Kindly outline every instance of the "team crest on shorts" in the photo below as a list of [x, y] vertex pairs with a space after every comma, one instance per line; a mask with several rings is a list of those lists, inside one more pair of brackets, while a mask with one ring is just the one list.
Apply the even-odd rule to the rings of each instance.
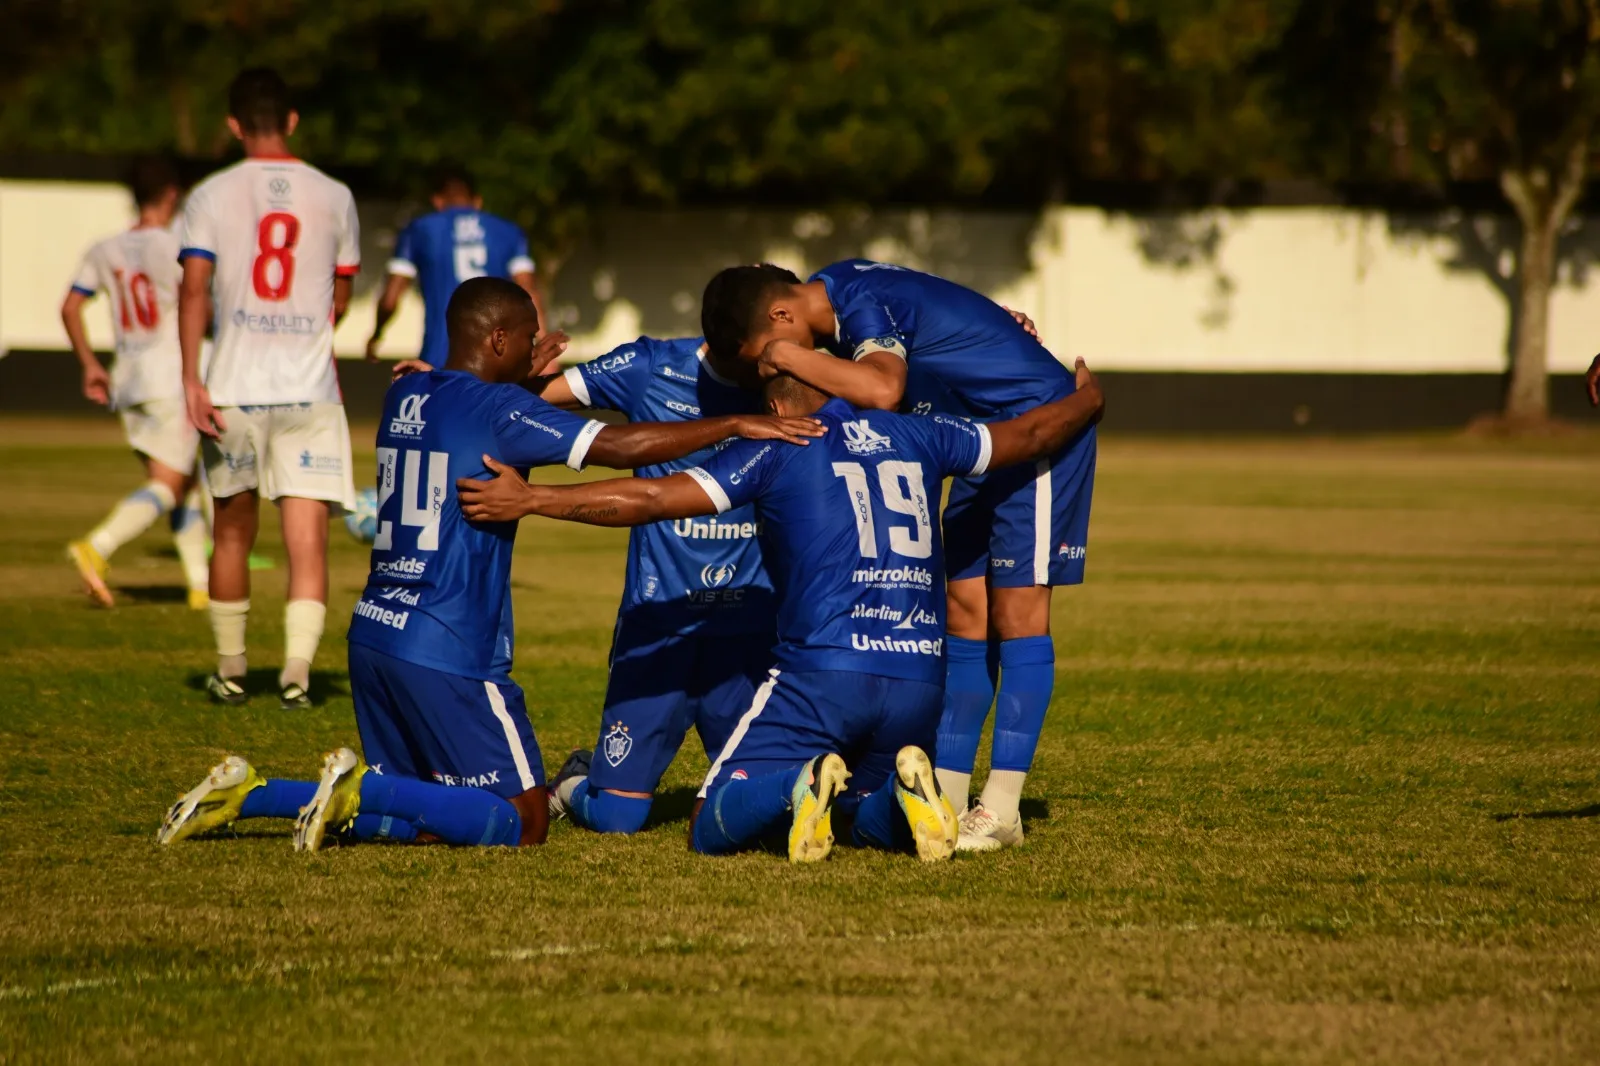
[[602, 740], [602, 752], [608, 763], [615, 768], [627, 758], [634, 744], [626, 726], [619, 722], [614, 724]]

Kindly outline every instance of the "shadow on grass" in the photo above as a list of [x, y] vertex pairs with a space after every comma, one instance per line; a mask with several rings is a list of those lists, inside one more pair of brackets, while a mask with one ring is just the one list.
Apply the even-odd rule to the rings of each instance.
[[647, 830], [661, 825], [679, 822], [686, 823], [692, 813], [698, 790], [693, 787], [683, 786], [663, 790], [656, 793], [646, 825]]
[[1526, 812], [1507, 812], [1494, 814], [1493, 819], [1498, 822], [1521, 819], [1572, 819], [1600, 817], [1600, 802], [1583, 807], [1560, 810], [1546, 810]]
[[[325, 670], [313, 670], [310, 676], [309, 692], [314, 704], [321, 705], [332, 697], [345, 697], [350, 695], [348, 677], [345, 673]], [[241, 685], [254, 701], [266, 698], [275, 699], [278, 692], [278, 669], [274, 667], [257, 667], [248, 670]], [[204, 692], [207, 674], [195, 673], [184, 680], [187, 688]]]
[[124, 586], [116, 588], [114, 592], [119, 601], [129, 601], [140, 604], [163, 604], [186, 603], [188, 592], [184, 586]]

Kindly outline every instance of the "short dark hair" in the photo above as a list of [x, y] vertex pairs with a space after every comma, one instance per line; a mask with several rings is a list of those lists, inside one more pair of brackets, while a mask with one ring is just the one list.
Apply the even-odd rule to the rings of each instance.
[[805, 407], [819, 400], [826, 400], [829, 394], [808, 384], [786, 373], [775, 375], [767, 379], [763, 386], [763, 397], [769, 404], [782, 400], [796, 407]]
[[183, 188], [176, 168], [170, 160], [162, 157], [140, 157], [133, 162], [128, 171], [127, 184], [138, 206], [143, 207], [156, 203], [170, 190]]
[[476, 195], [476, 186], [472, 174], [462, 165], [452, 162], [447, 162], [434, 167], [430, 173], [429, 184], [430, 195], [442, 195], [458, 190], [471, 197]]
[[703, 293], [701, 319], [702, 331], [711, 352], [719, 359], [730, 360], [738, 357], [740, 347], [756, 332], [773, 296], [801, 282], [793, 272], [770, 263], [723, 268], [708, 283]]
[[236, 76], [230, 86], [228, 97], [229, 116], [236, 120], [244, 133], [257, 136], [287, 132], [289, 116], [293, 109], [287, 84], [274, 69], [261, 67], [244, 70]]
[[452, 294], [446, 309], [446, 327], [451, 349], [459, 345], [471, 347], [504, 321], [508, 315], [518, 310], [533, 309], [531, 296], [519, 286], [505, 279], [483, 276], [463, 281]]

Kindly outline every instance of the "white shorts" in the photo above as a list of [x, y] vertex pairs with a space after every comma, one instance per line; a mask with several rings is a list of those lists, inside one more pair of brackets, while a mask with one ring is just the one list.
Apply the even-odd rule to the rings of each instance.
[[119, 411], [126, 437], [133, 450], [186, 476], [194, 472], [199, 435], [189, 422], [184, 401], [178, 398], [153, 400], [126, 406]]
[[306, 403], [298, 404], [218, 408], [220, 417], [227, 427], [217, 442], [205, 437], [201, 445], [208, 486], [212, 496], [224, 499], [245, 491], [257, 491], [270, 500], [288, 497], [327, 501], [347, 511], [355, 505], [350, 439], [344, 407], [337, 403]]

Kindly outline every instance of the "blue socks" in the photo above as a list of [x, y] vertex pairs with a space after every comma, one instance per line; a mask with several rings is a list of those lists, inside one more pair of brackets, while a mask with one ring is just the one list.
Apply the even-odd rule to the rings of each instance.
[[652, 799], [623, 796], [601, 789], [591, 788], [587, 778], [574, 788], [568, 806], [569, 815], [574, 823], [589, 830], [604, 833], [633, 834], [643, 828], [652, 806]]
[[416, 826], [409, 822], [393, 816], [370, 814], [359, 814], [347, 831], [347, 835], [357, 840], [371, 841], [384, 840], [399, 842], [413, 842], [418, 834]]
[[947, 638], [947, 679], [943, 713], [937, 734], [936, 763], [939, 768], [968, 775], [972, 774], [984, 724], [995, 697], [995, 679], [989, 663], [989, 642], [952, 636]]
[[[1024, 772], [1030, 769], [1053, 689], [1055, 655], [1052, 637], [1036, 636], [1000, 642], [1001, 677], [995, 704], [995, 721], [991, 769]], [[940, 764], [945, 764], [941, 736]], [[966, 765], [970, 769], [972, 763], [969, 755]]]
[[914, 847], [915, 843], [909, 826], [895, 794], [895, 777], [892, 773], [889, 778], [875, 791], [863, 798], [858, 805], [852, 830], [852, 842], [858, 847], [872, 847], [886, 850], [903, 851]]
[[791, 815], [790, 797], [796, 780], [807, 764], [801, 764], [795, 767], [746, 779], [731, 780], [711, 792], [695, 820], [691, 840], [694, 850], [709, 855], [729, 854], [759, 840]]
[[369, 772], [361, 780], [361, 814], [357, 822], [368, 816], [389, 817], [413, 825], [415, 833], [431, 834], [450, 844], [469, 846], [518, 845], [522, 831], [520, 815], [510, 802], [482, 789], [446, 786], [398, 776], [387, 776]]
[[293, 819], [298, 816], [300, 808], [310, 803], [316, 791], [317, 782], [311, 782], [277, 779], [269, 779], [264, 786], [252, 790], [247, 794], [241, 807], [239, 818], [280, 818]]

